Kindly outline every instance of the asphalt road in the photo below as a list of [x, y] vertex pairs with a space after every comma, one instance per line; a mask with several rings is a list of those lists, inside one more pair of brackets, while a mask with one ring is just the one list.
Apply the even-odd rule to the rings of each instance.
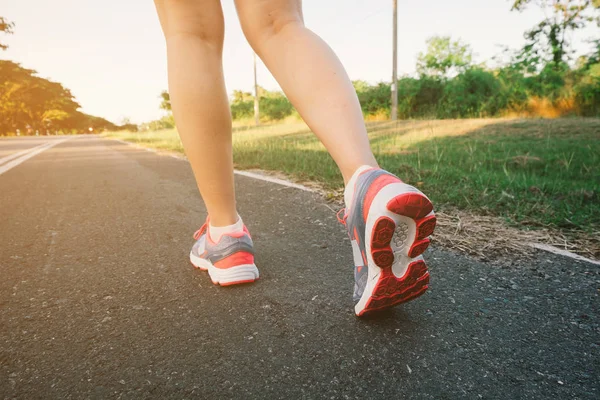
[[[193, 235], [206, 215], [187, 162], [151, 153], [114, 141], [89, 136], [74, 138], [48, 149], [0, 175], [0, 398], [37, 399], [79, 398], [332, 399], [599, 399], [600, 391], [599, 267], [543, 253], [534, 261], [507, 260], [490, 265], [434, 246], [426, 253], [431, 274], [431, 290], [416, 301], [369, 319], [357, 319], [352, 313], [353, 266], [350, 246], [342, 227], [324, 201], [316, 194], [244, 177], [236, 177], [240, 211], [253, 235], [262, 280], [252, 285], [224, 288], [213, 286], [206, 274], [191, 267], [188, 257]], [[56, 138], [0, 139], [0, 158]]]

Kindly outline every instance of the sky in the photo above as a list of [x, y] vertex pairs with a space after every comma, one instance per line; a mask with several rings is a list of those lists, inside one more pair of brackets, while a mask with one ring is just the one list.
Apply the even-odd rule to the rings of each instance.
[[[0, 53], [0, 59], [12, 60], [38, 72], [39, 76], [59, 82], [71, 90], [85, 112], [119, 123], [126, 117], [136, 124], [159, 118], [163, 113], [159, 108], [161, 91], [167, 89], [166, 49], [152, 0], [113, 0], [93, 1], [71, 0], [0, 0], [0, 15], [16, 23], [14, 35], [1, 37], [0, 42], [10, 45], [8, 50]], [[425, 51], [426, 39], [434, 35], [447, 35], [461, 39], [473, 48], [476, 62], [488, 61], [505, 46], [516, 49], [524, 44], [523, 33], [541, 20], [545, 14], [535, 6], [523, 12], [510, 12], [510, 0], [398, 0], [398, 55], [399, 75], [414, 74], [418, 52]], [[360, 79], [372, 83], [391, 80], [392, 56], [392, 0], [304, 0], [305, 23], [331, 46], [345, 66], [352, 80]], [[235, 90], [253, 91], [252, 51], [241, 32], [232, 0], [223, 0], [226, 29], [224, 56], [224, 68], [228, 92]], [[593, 27], [572, 36], [578, 54], [587, 53], [590, 48], [584, 39], [600, 35], [598, 28]], [[278, 90], [279, 86], [264, 66], [259, 62], [258, 71], [259, 85], [269, 90]]]

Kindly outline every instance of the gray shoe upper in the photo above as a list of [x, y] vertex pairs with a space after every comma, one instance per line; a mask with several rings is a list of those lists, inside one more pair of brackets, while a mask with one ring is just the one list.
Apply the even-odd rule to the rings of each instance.
[[238, 252], [246, 252], [254, 255], [253, 243], [250, 235], [245, 232], [241, 237], [234, 237], [227, 235], [223, 235], [220, 239], [218, 243], [214, 243], [207, 238], [208, 229], [205, 229], [192, 247], [192, 253], [197, 257], [205, 259], [209, 261], [213, 264], [230, 256]]
[[371, 169], [361, 174], [356, 181], [355, 191], [350, 210], [347, 210], [346, 226], [351, 241], [355, 241], [360, 252], [362, 261], [355, 255], [355, 272], [355, 284], [353, 297], [354, 301], [359, 301], [363, 294], [367, 283], [368, 272], [366, 248], [365, 244], [366, 222], [364, 218], [364, 204], [366, 195], [371, 184], [382, 175], [386, 175], [395, 176], [381, 169]]

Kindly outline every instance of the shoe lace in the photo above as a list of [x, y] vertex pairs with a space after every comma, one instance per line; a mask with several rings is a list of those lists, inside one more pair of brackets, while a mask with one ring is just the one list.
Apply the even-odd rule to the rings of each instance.
[[193, 238], [196, 240], [198, 240], [206, 230], [208, 225], [208, 223], [206, 223], [202, 225], [201, 228], [194, 233]]
[[[341, 208], [336, 214], [336, 215], [338, 222], [345, 226], [346, 225], [346, 221], [348, 217], [348, 216], [346, 213], [346, 208]], [[341, 216], [340, 218], [340, 214], [343, 214], [342, 218]]]

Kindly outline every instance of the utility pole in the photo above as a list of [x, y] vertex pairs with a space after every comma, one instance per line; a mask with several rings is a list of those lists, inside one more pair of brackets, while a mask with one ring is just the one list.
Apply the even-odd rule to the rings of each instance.
[[256, 53], [253, 53], [254, 57], [254, 111], [255, 125], [258, 126], [260, 125], [260, 120], [259, 99], [258, 87], [257, 78], [257, 70]]
[[393, 70], [392, 74], [391, 95], [391, 119], [395, 121], [397, 118], [398, 96], [397, 91], [397, 0], [393, 0]]

